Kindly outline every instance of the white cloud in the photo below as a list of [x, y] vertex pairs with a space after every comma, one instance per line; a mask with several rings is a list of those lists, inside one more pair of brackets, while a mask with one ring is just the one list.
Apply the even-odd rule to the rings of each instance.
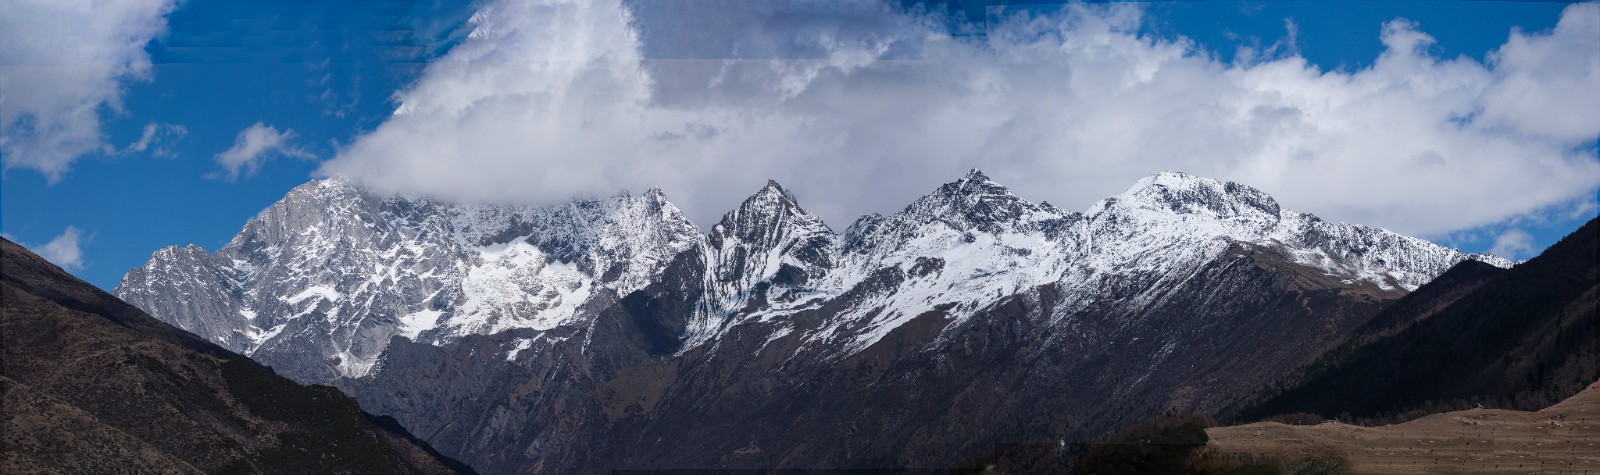
[[1547, 35], [1513, 32], [1508, 40], [1489, 60], [1495, 67], [1495, 87], [1490, 88], [1483, 99], [1482, 117], [1485, 122], [1526, 134], [1568, 143], [1592, 142], [1600, 125], [1600, 59], [1600, 6], [1592, 4], [1569, 6], [1555, 29], [1555, 34]]
[[0, 150], [4, 168], [29, 168], [42, 172], [51, 183], [59, 180], [74, 160], [88, 153], [108, 150], [101, 131], [99, 117], [102, 108], [121, 111], [122, 81], [148, 78], [150, 63], [144, 48], [149, 41], [166, 30], [166, 16], [175, 6], [174, 0], [8, 0], [0, 4]]
[[225, 169], [225, 173], [216, 176], [232, 180], [238, 179], [242, 172], [247, 176], [254, 174], [262, 162], [278, 156], [306, 159], [315, 158], [312, 154], [289, 144], [294, 132], [289, 129], [279, 130], [275, 127], [258, 122], [238, 132], [234, 143], [229, 149], [214, 156], [215, 161]]
[[1535, 245], [1533, 236], [1529, 233], [1520, 229], [1513, 228], [1505, 231], [1495, 238], [1493, 245], [1488, 253], [1515, 259], [1529, 258], [1538, 249]]
[[84, 263], [81, 245], [83, 238], [82, 231], [74, 226], [68, 225], [61, 234], [42, 245], [36, 246], [18, 242], [14, 237], [8, 235], [4, 237], [30, 249], [41, 257], [68, 271], [78, 271], [84, 268]]
[[[1544, 32], [1514, 32], [1488, 62], [1430, 56], [1431, 37], [1407, 20], [1372, 26], [1387, 47], [1371, 66], [1357, 71], [1324, 71], [1293, 52], [1318, 38], [1293, 36], [1251, 60], [1226, 64], [1187, 41], [1139, 36], [1144, 11], [1137, 5], [1065, 6], [1061, 13], [1001, 15], [979, 41], [942, 34], [939, 20], [862, 7], [875, 2], [848, 2], [846, 18], [782, 13], [815, 3], [772, 1], [755, 6], [682, 10], [611, 0], [506, 0], [487, 4], [473, 19], [475, 31], [396, 97], [402, 104], [394, 117], [323, 164], [320, 173], [347, 176], [382, 190], [469, 200], [548, 202], [630, 188], [661, 187], [704, 226], [771, 177], [779, 180], [838, 229], [865, 212], [893, 212], [934, 187], [978, 166], [1025, 197], [1077, 209], [1123, 190], [1139, 177], [1169, 169], [1238, 181], [1269, 191], [1287, 206], [1330, 218], [1434, 236], [1569, 205], [1600, 188], [1600, 164], [1591, 145], [1600, 132], [1600, 5], [1569, 5], [1556, 29]], [[649, 42], [687, 36], [701, 42], [665, 48]]]
[[[159, 145], [163, 141], [187, 135], [188, 131], [185, 126], [174, 124], [159, 124], [152, 122], [146, 124], [142, 130], [141, 137], [123, 149], [121, 153], [142, 153], [148, 150], [152, 156], [163, 157], [171, 157], [172, 153], [167, 149]], [[153, 151], [149, 148], [153, 146], [157, 147]]]

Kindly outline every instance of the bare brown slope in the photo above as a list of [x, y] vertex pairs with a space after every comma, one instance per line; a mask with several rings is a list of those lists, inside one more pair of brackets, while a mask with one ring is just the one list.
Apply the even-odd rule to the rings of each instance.
[[409, 435], [378, 424], [349, 398], [329, 387], [302, 387], [254, 363], [147, 316], [135, 308], [71, 276], [10, 241], [0, 241], [0, 335], [6, 423], [0, 430], [0, 468], [9, 473], [131, 471], [189, 472], [444, 473], [463, 468], [410, 439]]
[[0, 459], [0, 473], [36, 473], [54, 471], [73, 473], [109, 473], [120, 471], [143, 473], [199, 473], [198, 469], [129, 434], [103, 423], [95, 417], [71, 405], [4, 377], [0, 375], [0, 396], [3, 400], [4, 414], [0, 422], [5, 429], [0, 432], [0, 446], [5, 448]]
[[1364, 427], [1332, 422], [1309, 426], [1293, 426], [1270, 422], [1207, 429], [1210, 450], [1226, 453], [1264, 456], [1289, 461], [1338, 456], [1353, 473], [1600, 473], [1600, 381], [1568, 399], [1537, 412], [1527, 412], [1480, 408], [1432, 415], [1405, 423], [1374, 427]]

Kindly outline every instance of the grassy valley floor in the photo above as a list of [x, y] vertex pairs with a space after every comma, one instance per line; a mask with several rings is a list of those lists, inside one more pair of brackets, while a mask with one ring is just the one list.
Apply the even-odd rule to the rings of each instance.
[[1600, 381], [1567, 400], [1536, 412], [1475, 409], [1435, 414], [1404, 423], [1374, 427], [1363, 427], [1334, 422], [1300, 426], [1269, 422], [1207, 429], [1210, 451], [1231, 454], [1244, 454], [1287, 461], [1340, 457], [1353, 473], [1600, 473]]

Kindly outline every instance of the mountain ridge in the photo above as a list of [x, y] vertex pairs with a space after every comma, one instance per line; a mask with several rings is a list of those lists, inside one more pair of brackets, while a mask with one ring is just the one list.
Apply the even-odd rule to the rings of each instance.
[[8, 240], [0, 239], [0, 294], [0, 332], [4, 374], [0, 379], [0, 398], [5, 399], [4, 424], [0, 424], [0, 469], [8, 473], [149, 471], [178, 473], [351, 472], [425, 473], [470, 473], [472, 469], [443, 456], [395, 425], [361, 410], [353, 399], [328, 386], [303, 387], [235, 353], [158, 320], [80, 280]]
[[[928, 463], [1014, 433], [1090, 434], [1154, 411], [1176, 408], [1216, 409], [1276, 378], [1363, 324], [1379, 307], [1463, 260], [1508, 261], [1464, 253], [1378, 229], [1332, 223], [1284, 209], [1252, 187], [1177, 173], [1157, 174], [1079, 213], [1029, 202], [975, 170], [889, 215], [866, 215], [838, 234], [771, 181], [703, 233], [658, 191], [539, 207], [446, 204], [424, 199], [370, 195], [336, 179], [304, 184], [220, 250], [182, 262], [159, 251], [145, 267], [129, 273], [117, 292], [176, 322], [204, 319], [206, 307], [228, 314], [198, 328], [299, 380], [335, 384], [445, 450], [491, 472], [537, 463], [569, 469], [644, 467], [653, 459], [707, 467], [794, 467], [810, 459], [834, 465]], [[757, 426], [808, 428], [806, 433], [831, 434], [861, 411], [876, 412], [880, 424], [916, 425], [929, 436], [914, 447], [757, 435], [772, 452], [745, 452], [736, 429], [700, 433], [703, 422], [745, 420]], [[1023, 388], [1056, 414], [1009, 405], [984, 409], [970, 404], [997, 397], [991, 387]], [[704, 439], [707, 447], [691, 455], [651, 442], [626, 445], [594, 438], [612, 431], [660, 440]], [[183, 294], [220, 300], [184, 307], [165, 303]], [[931, 425], [941, 421], [974, 432], [960, 440]], [[894, 399], [931, 407], [926, 411], [882, 405]], [[1253, 362], [1224, 357], [1242, 343]], [[494, 446], [525, 447], [517, 453], [496, 452]]]
[[[1460, 409], [1476, 404], [1532, 411], [1560, 401], [1600, 378], [1600, 317], [1596, 317], [1600, 288], [1600, 219], [1593, 219], [1537, 256], [1511, 269], [1482, 269], [1466, 261], [1376, 316], [1349, 341], [1320, 358], [1238, 412], [1244, 418], [1259, 418], [1279, 413], [1310, 412], [1329, 417], [1369, 418], [1437, 408]], [[1374, 388], [1364, 385], [1382, 381]]]

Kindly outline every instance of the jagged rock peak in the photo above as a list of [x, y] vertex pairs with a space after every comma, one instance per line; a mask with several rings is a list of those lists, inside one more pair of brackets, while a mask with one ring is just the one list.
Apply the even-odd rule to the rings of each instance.
[[941, 187], [941, 192], [946, 187], [953, 187], [952, 194], [1010, 194], [1008, 189], [992, 180], [980, 170], [973, 168], [960, 179]]
[[1098, 203], [1089, 213], [1094, 214], [1108, 207], [1131, 207], [1155, 210], [1167, 210], [1179, 214], [1207, 214], [1225, 218], [1230, 217], [1256, 216], [1277, 218], [1282, 210], [1273, 198], [1260, 190], [1233, 182], [1229, 182], [1172, 171], [1166, 171], [1142, 178], [1122, 194]]
[[788, 203], [797, 206], [797, 201], [791, 193], [774, 180], [769, 178], [763, 188], [746, 200], [746, 204], [756, 200], [768, 200]]
[[787, 211], [797, 211], [801, 213], [806, 213], [800, 207], [796, 198], [787, 190], [774, 180], [769, 179], [761, 189], [744, 200], [738, 209], [728, 214], [741, 213], [771, 213]]
[[[748, 306], [747, 300], [760, 305], [766, 303], [768, 298], [781, 299], [785, 293], [779, 290], [768, 291], [768, 286], [795, 287], [824, 277], [834, 268], [829, 251], [836, 236], [817, 216], [802, 209], [793, 197], [776, 182], [769, 180], [765, 186], [748, 198], [736, 209], [727, 213], [707, 238], [710, 265], [704, 305], [700, 307], [700, 312], [689, 324], [687, 341], [692, 345], [711, 337], [727, 317]], [[760, 294], [751, 300], [752, 290]]]
[[772, 179], [768, 179], [761, 191], [764, 192], [778, 192], [787, 195], [788, 193], [777, 181]]
[[652, 203], [663, 204], [668, 202], [664, 191], [659, 188], [651, 187], [644, 192], [643, 196], [647, 201]]
[[1027, 217], [1048, 210], [1017, 196], [1004, 186], [993, 181], [978, 169], [971, 169], [962, 179], [942, 185], [933, 192], [918, 199], [898, 215], [902, 218], [924, 223], [939, 221], [961, 229], [975, 228], [986, 229], [1000, 223], [1008, 223], [1020, 221]]
[[765, 186], [743, 201], [739, 207], [725, 214], [720, 222], [713, 230], [713, 241], [720, 241], [719, 237], [731, 236], [747, 241], [758, 236], [770, 236], [778, 232], [778, 227], [796, 227], [807, 231], [830, 232], [820, 218], [803, 209], [798, 203], [795, 197], [774, 180], [768, 180]]

